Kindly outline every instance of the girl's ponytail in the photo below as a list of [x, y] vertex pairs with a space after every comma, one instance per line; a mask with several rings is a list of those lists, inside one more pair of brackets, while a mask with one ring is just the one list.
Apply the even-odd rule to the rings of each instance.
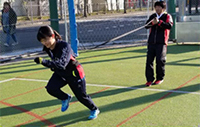
[[56, 41], [61, 40], [62, 40], [62, 37], [61, 36], [57, 31], [53, 30], [55, 37]]

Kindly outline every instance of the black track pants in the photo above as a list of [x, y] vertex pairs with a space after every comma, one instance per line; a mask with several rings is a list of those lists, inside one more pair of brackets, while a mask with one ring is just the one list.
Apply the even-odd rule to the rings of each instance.
[[156, 79], [159, 80], [163, 80], [165, 75], [165, 68], [166, 58], [167, 46], [162, 44], [148, 44], [147, 58], [146, 61], [146, 69], [145, 71], [146, 79], [149, 83], [149, 81], [154, 81], [155, 77], [154, 76], [154, 68], [153, 63], [155, 56], [156, 58]]
[[84, 105], [91, 110], [96, 110], [97, 108], [93, 101], [92, 100], [88, 94], [87, 96], [86, 89], [86, 84], [85, 79], [78, 79], [73, 77], [69, 78], [71, 80], [67, 81], [58, 75], [59, 74], [54, 73], [48, 83], [46, 87], [48, 93], [53, 96], [61, 100], [69, 99], [68, 98], [68, 94], [65, 93], [60, 89], [67, 84], [69, 84], [69, 86], [78, 100]]

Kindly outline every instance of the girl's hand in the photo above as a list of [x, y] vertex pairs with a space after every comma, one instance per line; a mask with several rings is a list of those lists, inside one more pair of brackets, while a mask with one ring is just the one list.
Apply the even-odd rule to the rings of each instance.
[[159, 23], [159, 19], [156, 17], [155, 17], [152, 22], [153, 22], [154, 25]]
[[40, 57], [36, 57], [34, 60], [34, 62], [38, 63], [36, 64], [41, 64], [43, 60], [44, 59]]

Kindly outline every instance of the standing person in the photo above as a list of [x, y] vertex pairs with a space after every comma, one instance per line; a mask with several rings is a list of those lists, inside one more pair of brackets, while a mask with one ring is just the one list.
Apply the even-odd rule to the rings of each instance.
[[[172, 28], [173, 22], [171, 15], [166, 12], [166, 3], [163, 1], [159, 1], [155, 2], [154, 6], [156, 13], [152, 14], [147, 21], [146, 24], [151, 21], [152, 21], [151, 24], [145, 27], [146, 29], [150, 28], [150, 34], [148, 40], [148, 44], [147, 49], [148, 47], [146, 63], [146, 68], [145, 72], [146, 78], [147, 81], [145, 85], [147, 86], [151, 86], [152, 84], [156, 85], [162, 83], [165, 75], [165, 65], [166, 59], [167, 47], [170, 29]], [[156, 59], [156, 80], [153, 84], [154, 79], [154, 70], [153, 63], [155, 57]]]
[[8, 47], [9, 45], [10, 39], [10, 35], [14, 41], [15, 42], [11, 45], [15, 45], [19, 43], [18, 42], [15, 35], [16, 31], [16, 28], [17, 16], [14, 10], [13, 10], [8, 2], [4, 2], [2, 13], [1, 22], [2, 27], [3, 25], [3, 29], [4, 33], [8, 34], [7, 35], [6, 39], [6, 43], [3, 44]]
[[44, 46], [43, 50], [47, 52], [47, 53], [51, 59], [52, 60], [46, 60], [40, 57], [36, 57], [34, 60], [37, 64], [41, 64], [46, 67], [50, 68], [54, 72], [48, 83], [46, 87], [47, 92], [51, 95], [61, 100], [62, 104], [61, 111], [63, 112], [67, 110], [69, 105], [69, 103], [72, 98], [72, 96], [62, 91], [61, 88], [68, 84], [71, 89], [78, 100], [84, 105], [88, 108], [90, 109], [90, 113], [91, 113], [88, 119], [95, 119], [100, 112], [99, 110], [90, 97], [86, 92], [86, 86], [85, 75], [83, 69], [81, 65], [75, 58], [73, 55], [73, 52], [68, 43], [63, 41], [62, 40], [61, 36], [54, 30], [49, 26], [43, 26], [39, 28], [39, 30], [37, 36], [38, 41], [40, 41]]

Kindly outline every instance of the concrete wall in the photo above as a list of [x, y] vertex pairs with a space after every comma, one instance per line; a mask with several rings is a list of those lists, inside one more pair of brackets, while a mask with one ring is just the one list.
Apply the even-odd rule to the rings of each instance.
[[177, 22], [176, 25], [177, 41], [178, 42], [200, 42], [200, 22]]

